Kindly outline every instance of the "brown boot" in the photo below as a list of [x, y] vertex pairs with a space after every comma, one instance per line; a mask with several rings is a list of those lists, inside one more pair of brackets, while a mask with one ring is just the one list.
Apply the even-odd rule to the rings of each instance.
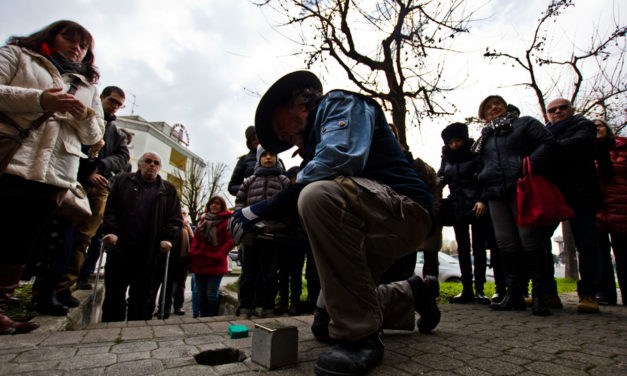
[[26, 333], [38, 328], [39, 324], [35, 322], [16, 322], [4, 315], [4, 311], [2, 309], [8, 302], [14, 291], [24, 270], [24, 265], [6, 264], [0, 264], [0, 335], [9, 334]]
[[599, 308], [598, 304], [594, 298], [595, 297], [589, 296], [580, 296], [578, 305], [577, 310], [580, 313], [599, 313]]

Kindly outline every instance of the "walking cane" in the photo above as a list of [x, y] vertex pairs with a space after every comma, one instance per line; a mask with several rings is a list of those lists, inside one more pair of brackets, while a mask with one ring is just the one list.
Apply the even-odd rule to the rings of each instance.
[[167, 283], [169, 264], [170, 254], [170, 250], [168, 250], [166, 258], [165, 269], [162, 288], [162, 295], [161, 304], [160, 315], [161, 319], [164, 319], [165, 302], [166, 298]]
[[102, 266], [104, 249], [104, 241], [101, 245], [100, 249], [98, 267], [96, 271], [96, 276], [94, 284], [91, 302], [91, 314], [93, 315], [96, 311], [96, 304], [97, 288], [100, 277], [100, 271]]

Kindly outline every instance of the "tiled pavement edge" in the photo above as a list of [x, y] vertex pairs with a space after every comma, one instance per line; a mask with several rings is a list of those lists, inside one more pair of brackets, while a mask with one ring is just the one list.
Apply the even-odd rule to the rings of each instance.
[[[232, 315], [214, 318], [193, 319], [188, 317], [174, 317], [165, 321], [94, 324], [83, 330], [57, 332], [40, 330], [24, 335], [0, 336], [0, 375], [171, 375], [251, 375], [261, 373], [281, 375], [312, 375], [316, 357], [330, 346], [314, 341], [309, 329], [312, 316], [238, 321]], [[576, 296], [564, 295], [565, 308], [548, 317], [533, 317], [530, 312], [494, 312], [481, 305], [442, 305], [442, 322], [432, 335], [423, 335], [416, 332], [386, 332], [386, 350], [383, 363], [372, 371], [372, 375], [619, 375], [627, 376], [627, 307], [602, 307], [601, 315], [576, 314]], [[254, 323], [273, 322], [297, 326], [299, 331], [299, 363], [295, 366], [268, 372], [250, 360], [252, 338], [230, 339], [227, 333], [229, 323], [243, 324], [253, 330]], [[193, 356], [200, 351], [231, 347], [244, 351], [248, 357], [244, 362], [216, 366], [197, 365]]]

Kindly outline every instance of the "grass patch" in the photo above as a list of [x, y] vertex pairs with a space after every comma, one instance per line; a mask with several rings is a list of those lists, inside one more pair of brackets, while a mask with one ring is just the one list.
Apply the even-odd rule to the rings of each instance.
[[22, 321], [22, 322], [30, 320], [35, 315], [27, 311], [32, 297], [32, 283], [28, 282], [20, 282], [18, 286], [15, 290], [13, 296], [15, 299], [10, 299], [8, 303], [4, 308], [4, 314], [15, 321]]
[[[450, 299], [454, 296], [461, 293], [462, 289], [462, 284], [453, 282], [440, 282], [440, 296], [437, 301], [439, 303], [446, 304], [450, 303]], [[557, 278], [558, 293], [562, 293], [575, 292], [577, 289], [576, 280], [561, 278]], [[484, 292], [486, 296], [491, 297], [494, 293], [494, 282], [486, 282], [484, 286]]]

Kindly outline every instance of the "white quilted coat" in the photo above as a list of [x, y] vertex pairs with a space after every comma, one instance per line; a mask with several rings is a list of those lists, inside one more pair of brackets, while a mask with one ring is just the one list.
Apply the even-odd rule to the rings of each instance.
[[[66, 93], [74, 76], [79, 77], [82, 81], [74, 95], [88, 108], [88, 118], [79, 121], [69, 114], [56, 113], [37, 130], [30, 133], [7, 167], [6, 173], [20, 176], [26, 179], [66, 188], [76, 184], [76, 179], [80, 156], [84, 156], [81, 152], [81, 144], [90, 145], [97, 143], [102, 137], [104, 126], [102, 107], [96, 86], [91, 84], [82, 75], [66, 74], [61, 76], [57, 68], [43, 56], [26, 49], [11, 45], [0, 48], [0, 110], [12, 118], [22, 127], [26, 128], [44, 112], [38, 100], [44, 89], [62, 87]], [[0, 133], [16, 133], [12, 126], [0, 122]]]

